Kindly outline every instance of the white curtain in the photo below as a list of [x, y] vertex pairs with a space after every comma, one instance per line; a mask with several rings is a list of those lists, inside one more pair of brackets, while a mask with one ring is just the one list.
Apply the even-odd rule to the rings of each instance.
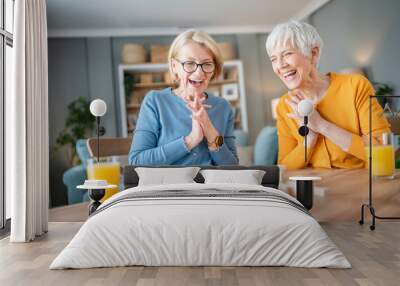
[[48, 128], [48, 70], [46, 0], [16, 0], [14, 10], [14, 44], [13, 49], [14, 55], [13, 90], [12, 98], [8, 98], [6, 116], [6, 162], [8, 169], [6, 180], [6, 187], [11, 189], [11, 233], [10, 242], [27, 242], [32, 240], [46, 232], [48, 228], [49, 169], [48, 164], [49, 155]]

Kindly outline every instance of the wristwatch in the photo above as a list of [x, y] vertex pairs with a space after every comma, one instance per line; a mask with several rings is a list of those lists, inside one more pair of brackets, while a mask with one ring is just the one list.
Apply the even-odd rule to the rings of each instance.
[[220, 135], [216, 136], [216, 137], [213, 142], [206, 142], [208, 143], [208, 147], [215, 148], [219, 149], [223, 144], [224, 143], [224, 139], [223, 136]]

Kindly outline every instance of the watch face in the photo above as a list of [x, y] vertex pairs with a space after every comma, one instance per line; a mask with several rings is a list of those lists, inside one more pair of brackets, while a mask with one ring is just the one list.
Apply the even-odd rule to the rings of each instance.
[[223, 137], [224, 136], [217, 136], [215, 141], [216, 145], [220, 147], [221, 146], [222, 146], [224, 142]]

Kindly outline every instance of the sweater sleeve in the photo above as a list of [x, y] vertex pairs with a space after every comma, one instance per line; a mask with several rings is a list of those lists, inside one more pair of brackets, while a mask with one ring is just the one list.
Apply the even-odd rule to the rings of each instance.
[[238, 158], [235, 141], [234, 132], [234, 115], [232, 110], [228, 105], [229, 111], [229, 115], [226, 128], [225, 129], [226, 131], [224, 135], [224, 144], [216, 151], [210, 151], [210, 154], [215, 165], [238, 165]]
[[290, 111], [286, 107], [282, 97], [278, 103], [277, 110], [277, 119], [278, 141], [279, 148], [278, 155], [278, 164], [284, 165], [289, 169], [298, 169], [303, 168], [308, 165], [313, 153], [313, 148], [307, 148], [307, 162], [305, 162], [304, 157], [304, 140], [299, 140], [291, 134], [291, 129], [289, 126], [289, 121], [294, 120], [288, 118], [286, 114]]
[[[352, 84], [355, 91], [355, 104], [357, 111], [359, 115], [359, 121], [361, 132], [361, 134], [352, 134], [352, 139], [350, 147], [348, 151], [351, 154], [360, 159], [365, 160], [365, 154], [364, 147], [365, 139], [362, 138], [369, 134], [369, 112], [370, 96], [375, 94], [373, 87], [367, 79], [361, 76], [356, 76], [358, 77], [353, 78]], [[381, 116], [383, 111], [376, 98], [371, 98], [372, 124], [372, 135], [386, 132], [390, 132], [390, 126], [388, 122], [384, 116]]]
[[179, 137], [174, 140], [163, 145], [157, 146], [159, 137], [160, 127], [159, 114], [154, 99], [154, 94], [150, 93], [144, 99], [141, 107], [132, 145], [129, 154], [129, 163], [133, 165], [168, 165], [173, 163], [189, 153], [184, 141], [184, 136]]

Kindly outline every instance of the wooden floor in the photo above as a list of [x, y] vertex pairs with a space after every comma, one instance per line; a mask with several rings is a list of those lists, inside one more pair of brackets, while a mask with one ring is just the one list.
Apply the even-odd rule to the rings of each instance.
[[[358, 225], [361, 204], [368, 201], [368, 178], [366, 170], [314, 170], [285, 171], [283, 188], [292, 194], [294, 190], [287, 179], [291, 176], [300, 175], [322, 176], [322, 180], [315, 184], [314, 206], [311, 212], [352, 264], [353, 268], [348, 270], [332, 269], [311, 269], [280, 267], [132, 267], [77, 270], [48, 270], [50, 263], [68, 243], [87, 217], [87, 203], [51, 209], [49, 213], [50, 222], [48, 234], [29, 244], [10, 244], [7, 238], [0, 241], [0, 285], [69, 285], [138, 285], [142, 286], [165, 285], [169, 286], [190, 285], [244, 285], [248, 286], [277, 285], [400, 285], [400, 226], [400, 222], [390, 221], [377, 221], [376, 231], [369, 231], [369, 215], [364, 226]], [[400, 175], [394, 180], [374, 180], [374, 204], [379, 215], [392, 216], [400, 216]]]
[[345, 270], [339, 269], [314, 269], [279, 267], [131, 267], [76, 270], [48, 270], [49, 264], [70, 240], [80, 227], [82, 223], [68, 223], [50, 223], [49, 233], [29, 244], [10, 244], [7, 238], [0, 241], [0, 285], [4, 286], [31, 285], [126, 285], [146, 286], [161, 285], [173, 286], [186, 285], [225, 285], [229, 286], [240, 285], [244, 286], [279, 285], [383, 285], [387, 286], [399, 285], [400, 261], [400, 224], [393, 222], [381, 222], [375, 232], [370, 231], [367, 225], [361, 226], [355, 223], [322, 223], [323, 227], [331, 238], [344, 253], [354, 268]]

